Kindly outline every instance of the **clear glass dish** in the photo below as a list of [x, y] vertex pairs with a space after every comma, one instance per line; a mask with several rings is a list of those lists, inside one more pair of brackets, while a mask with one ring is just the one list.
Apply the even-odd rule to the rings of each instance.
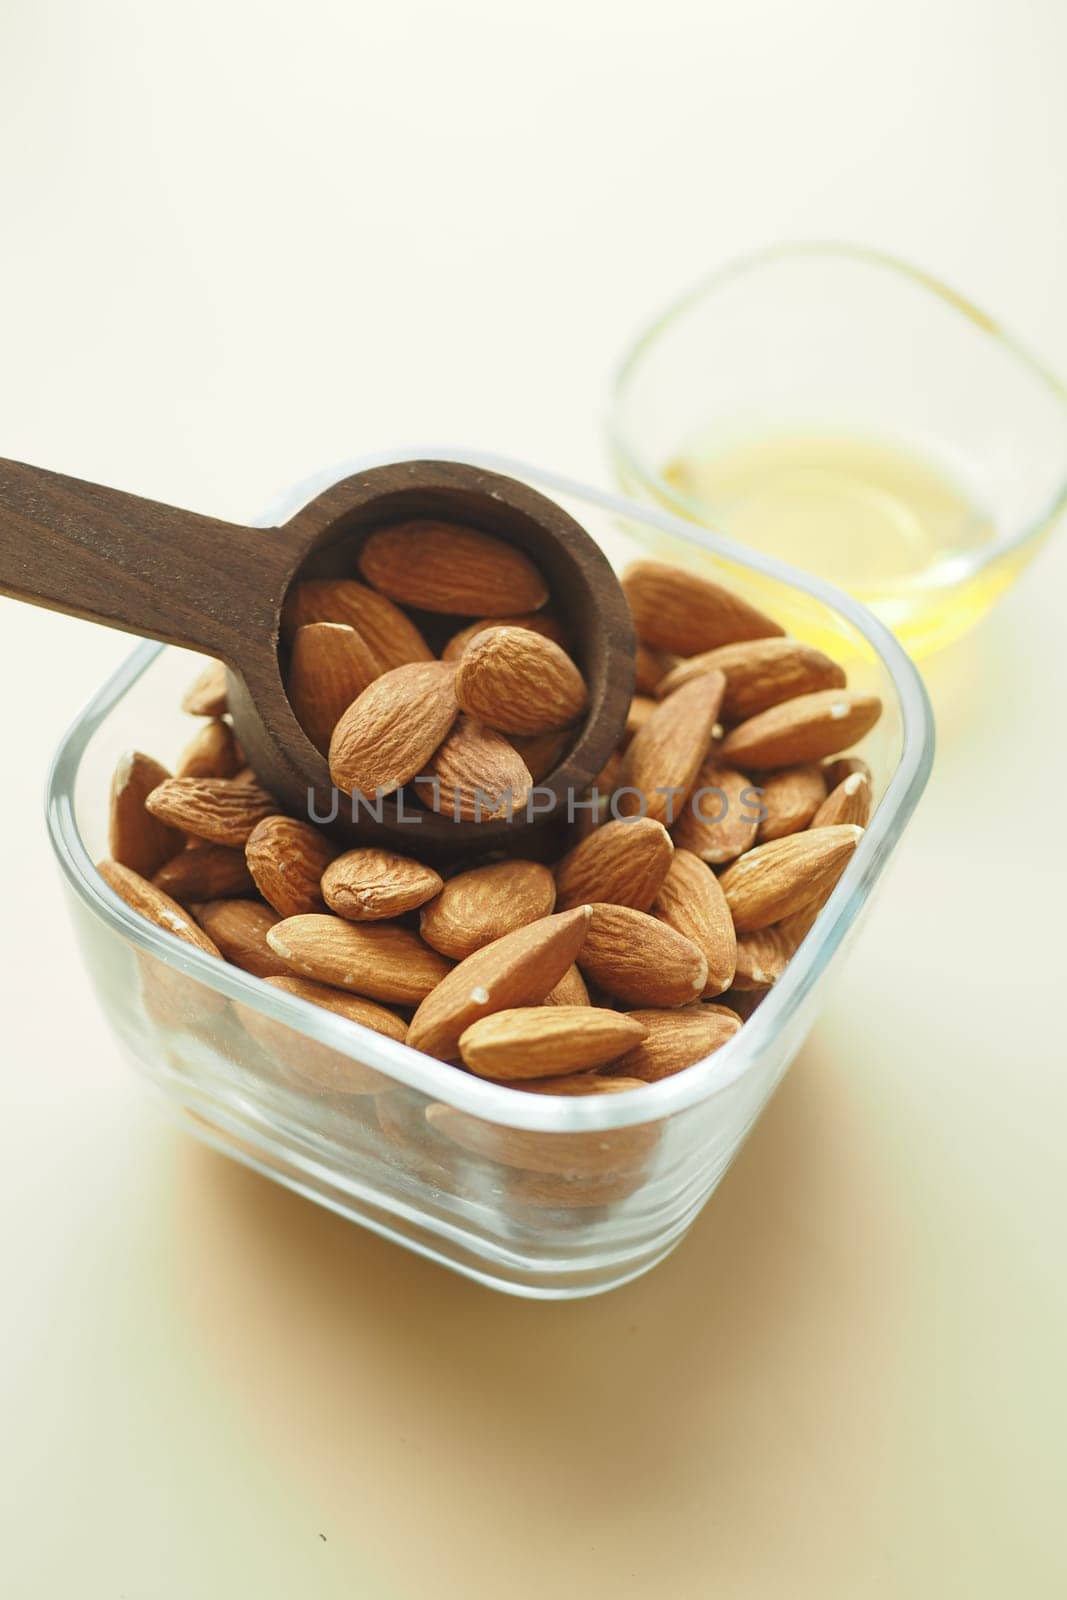
[[[397, 1242], [498, 1289], [533, 1297], [574, 1297], [604, 1291], [648, 1270], [677, 1244], [705, 1204], [807, 1034], [828, 981], [924, 787], [933, 755], [933, 722], [921, 681], [893, 637], [855, 602], [821, 583], [683, 521], [510, 460], [438, 449], [405, 454], [473, 460], [523, 479], [566, 506], [618, 564], [649, 553], [725, 579], [766, 606], [798, 636], [829, 643], [848, 668], [851, 682], [880, 692], [886, 713], [862, 748], [875, 773], [878, 803], [856, 856], [785, 975], [734, 1039], [711, 1058], [646, 1089], [586, 1100], [522, 1095], [456, 1070], [212, 960], [141, 920], [102, 882], [93, 865], [106, 851], [108, 786], [118, 756], [134, 746], [169, 761], [189, 735], [177, 704], [196, 664], [185, 652], [143, 643], [93, 699], [60, 744], [48, 783], [48, 821], [84, 958], [122, 1051], [174, 1115], [204, 1141], [268, 1176]], [[395, 456], [347, 464], [291, 491], [259, 521], [270, 526], [338, 477]]]
[[[608, 444], [624, 491], [763, 548], [846, 588], [874, 610], [917, 656], [939, 648], [972, 627], [1029, 562], [1067, 507], [1067, 396], [1061, 384], [978, 307], [922, 271], [884, 254], [848, 245], [800, 243], [757, 252], [720, 268], [655, 321], [625, 354], [613, 391]], [[840, 498], [827, 497], [842, 519], [836, 534], [818, 523], [820, 470]], [[892, 461], [914, 467], [912, 478], [883, 476]], [[762, 446], [785, 477], [771, 480], [767, 455], [745, 454]]]

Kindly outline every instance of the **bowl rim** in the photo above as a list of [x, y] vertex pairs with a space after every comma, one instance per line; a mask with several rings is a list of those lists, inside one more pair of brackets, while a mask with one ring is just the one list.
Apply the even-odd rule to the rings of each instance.
[[498, 1125], [543, 1132], [598, 1132], [663, 1120], [717, 1097], [746, 1075], [802, 1006], [867, 901], [925, 787], [935, 753], [932, 709], [919, 672], [888, 629], [858, 601], [817, 577], [666, 512], [508, 456], [439, 446], [406, 452], [381, 452], [329, 467], [282, 492], [254, 524], [269, 528], [339, 476], [412, 456], [466, 461], [525, 479], [547, 492], [578, 497], [617, 517], [649, 525], [738, 565], [803, 591], [844, 618], [871, 647], [890, 676], [899, 700], [903, 741], [898, 764], [853, 857], [815, 925], [780, 979], [743, 1027], [724, 1047], [678, 1074], [629, 1092], [584, 1098], [525, 1095], [464, 1072], [273, 987], [176, 939], [134, 913], [100, 877], [78, 829], [74, 801], [79, 766], [88, 744], [111, 711], [167, 646], [141, 642], [96, 692], [59, 741], [46, 784], [46, 820], [53, 849], [69, 886], [90, 912], [131, 943], [214, 990], [247, 1005], [433, 1099]]
[[[795, 259], [827, 257], [886, 272], [908, 280], [944, 304], [947, 310], [973, 325], [977, 333], [998, 343], [1044, 388], [1063, 411], [1067, 425], [1067, 385], [1020, 340], [974, 301], [928, 270], [887, 251], [843, 240], [802, 239], [756, 248], [718, 265], [666, 306], [630, 343], [617, 365], [609, 386], [610, 407], [606, 424], [608, 448], [624, 481], [641, 485], [644, 491], [680, 509], [686, 517], [703, 518], [707, 509], [674, 488], [636, 449], [623, 422], [628, 390], [648, 352], [666, 331], [709, 296], [752, 272]], [[941, 582], [949, 588], [995, 564], [1032, 541], [1039, 541], [1067, 508], [1067, 426], [1060, 485], [1039, 513], [1015, 533], [981, 548], [968, 557], [956, 555]]]

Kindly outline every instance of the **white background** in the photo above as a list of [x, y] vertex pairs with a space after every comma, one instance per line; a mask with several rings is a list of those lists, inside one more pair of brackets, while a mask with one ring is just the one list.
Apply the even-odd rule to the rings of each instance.
[[[930, 667], [942, 745], [931, 789], [831, 1008], [690, 1241], [648, 1280], [597, 1303], [533, 1308], [491, 1297], [242, 1174], [159, 1125], [117, 1060], [74, 953], [39, 811], [44, 772], [57, 735], [129, 642], [0, 601], [5, 756], [0, 819], [4, 1332], [0, 1580], [18, 1598], [325, 1595], [845, 1596], [1063, 1594], [1064, 1281], [1063, 824], [1066, 552], [1061, 539], [976, 634]], [[278, 487], [337, 457], [429, 439], [496, 448], [606, 482], [601, 420], [613, 362], [646, 318], [719, 259], [774, 239], [834, 235], [892, 249], [960, 285], [1060, 369], [1067, 369], [1067, 99], [1062, 92], [1067, 20], [1061, 0], [796, 0], [387, 4], [6, 0], [0, 22], [0, 452], [235, 519], [253, 515]]]

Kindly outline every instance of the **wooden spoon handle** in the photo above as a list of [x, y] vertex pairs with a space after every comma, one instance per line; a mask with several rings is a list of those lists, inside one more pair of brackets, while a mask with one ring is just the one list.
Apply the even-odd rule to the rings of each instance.
[[29, 465], [0, 459], [0, 594], [161, 641], [197, 649], [235, 664], [251, 639], [273, 629], [292, 556], [276, 530], [254, 529], [213, 519]]

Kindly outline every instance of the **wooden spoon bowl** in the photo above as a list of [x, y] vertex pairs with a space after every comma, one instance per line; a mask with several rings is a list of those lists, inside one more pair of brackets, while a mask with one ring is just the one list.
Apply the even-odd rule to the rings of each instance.
[[[206, 517], [33, 467], [0, 459], [0, 593], [214, 656], [225, 663], [235, 732], [259, 780], [296, 816], [332, 817], [328, 830], [345, 841], [373, 842], [440, 860], [507, 849], [537, 855], [566, 812], [569, 797], [589, 789], [619, 742], [633, 688], [634, 635], [626, 602], [609, 562], [585, 530], [554, 502], [519, 481], [460, 462], [412, 461], [369, 469], [330, 485], [278, 529], [255, 529]], [[281, 639], [281, 610], [291, 586], [301, 579], [358, 575], [356, 560], [361, 544], [374, 528], [424, 516], [477, 528], [521, 549], [543, 573], [590, 695], [586, 716], [560, 766], [540, 781], [537, 814], [473, 823], [425, 811], [414, 824], [410, 802], [402, 812], [394, 796], [382, 802], [382, 821], [362, 809], [354, 822], [350, 798], [335, 795], [325, 759], [298, 723], [285, 691]]]

